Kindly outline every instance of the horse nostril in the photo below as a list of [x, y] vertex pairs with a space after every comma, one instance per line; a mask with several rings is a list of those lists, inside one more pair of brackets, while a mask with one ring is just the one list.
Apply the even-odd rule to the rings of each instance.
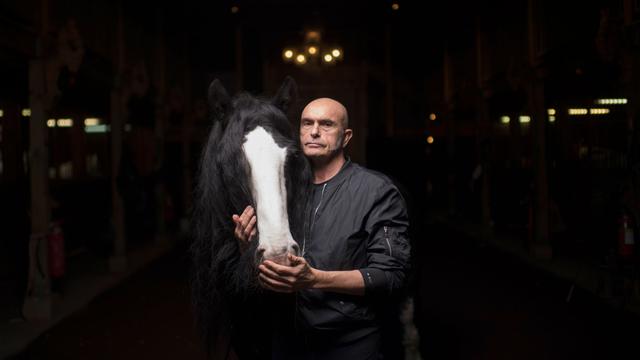
[[258, 258], [262, 258], [264, 255], [266, 249], [262, 247], [258, 247], [256, 250], [256, 255]]

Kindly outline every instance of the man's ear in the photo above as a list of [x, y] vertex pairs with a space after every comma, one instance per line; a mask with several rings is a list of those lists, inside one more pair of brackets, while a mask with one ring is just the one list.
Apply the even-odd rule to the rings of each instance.
[[343, 138], [343, 142], [342, 147], [345, 148], [349, 142], [352, 137], [353, 133], [352, 129], [345, 129], [344, 131]]
[[280, 109], [286, 113], [290, 106], [290, 105], [294, 103], [297, 97], [297, 85], [295, 81], [291, 76], [287, 76], [284, 80], [278, 91], [272, 100], [272, 104]]
[[208, 90], [208, 103], [211, 116], [214, 121], [219, 121], [225, 118], [231, 105], [231, 100], [227, 92], [222, 84], [218, 79], [214, 79], [211, 83]]

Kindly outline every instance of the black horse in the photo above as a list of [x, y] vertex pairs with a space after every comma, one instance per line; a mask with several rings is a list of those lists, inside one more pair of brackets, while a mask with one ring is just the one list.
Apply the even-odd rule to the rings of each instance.
[[[232, 99], [218, 80], [214, 80], [209, 87], [208, 98], [212, 128], [201, 158], [194, 213], [195, 239], [190, 249], [193, 261], [192, 282], [192, 294], [197, 324], [208, 352], [218, 351], [218, 346], [230, 347], [222, 339], [229, 335], [237, 353], [243, 352], [248, 357], [256, 357], [270, 341], [268, 329], [265, 334], [260, 325], [267, 323], [274, 296], [261, 291], [257, 281], [257, 265], [263, 258], [282, 259], [288, 252], [297, 253], [298, 247], [294, 239], [302, 240], [307, 193], [311, 182], [310, 167], [300, 148], [298, 137], [285, 114], [296, 95], [296, 83], [287, 76], [274, 98], [267, 100], [243, 93]], [[232, 214], [240, 214], [248, 204], [256, 209], [258, 221], [258, 233], [250, 248], [241, 254], [235, 235]]]

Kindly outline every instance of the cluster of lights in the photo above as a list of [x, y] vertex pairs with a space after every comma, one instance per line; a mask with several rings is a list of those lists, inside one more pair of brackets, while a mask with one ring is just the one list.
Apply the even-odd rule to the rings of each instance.
[[47, 126], [51, 128], [57, 127], [64, 128], [72, 127], [73, 125], [73, 119], [67, 118], [62, 118], [60, 119], [48, 119], [47, 122]]
[[286, 62], [293, 62], [294, 64], [302, 66], [312, 61], [315, 62], [320, 62], [327, 65], [331, 65], [345, 57], [343, 51], [338, 47], [326, 47], [321, 45], [321, 32], [318, 30], [310, 30], [305, 33], [305, 38], [304, 45], [300, 48], [289, 47], [284, 49], [282, 53], [283, 60]]
[[[109, 131], [109, 126], [102, 123], [101, 119], [97, 118], [85, 118], [84, 121], [84, 128], [86, 133], [103, 133]], [[73, 127], [74, 121], [70, 118], [62, 118], [58, 119], [47, 119], [47, 126], [50, 128], [68, 128]]]
[[596, 98], [595, 103], [599, 105], [622, 105], [627, 104], [628, 100], [625, 98], [603, 98], [601, 99], [597, 99]]
[[[319, 46], [315, 45], [311, 45], [306, 47], [304, 51], [298, 51], [292, 48], [288, 48], [283, 51], [283, 59], [287, 62], [293, 62], [298, 65], [304, 65], [311, 59], [318, 57], [322, 52]], [[325, 52], [322, 56], [322, 61], [327, 64], [331, 64], [337, 61], [342, 59], [344, 53], [338, 48], [334, 48], [329, 51]]]
[[610, 113], [610, 109], [606, 108], [589, 108], [591, 109], [583, 108], [571, 108], [569, 109], [568, 110], [568, 114], [571, 115], [588, 115], [586, 114], [595, 115], [601, 115], [608, 114]]
[[584, 108], [572, 108], [568, 109], [568, 114], [571, 115], [584, 115], [588, 114], [588, 109]]
[[[531, 117], [527, 115], [519, 115], [518, 118], [519, 123], [526, 124], [530, 123], [531, 121]], [[500, 118], [500, 122], [503, 124], [509, 124], [511, 120], [509, 116], [501, 116]]]
[[100, 119], [96, 118], [86, 118], [84, 121], [84, 125], [87, 126], [95, 126], [100, 125], [101, 122]]

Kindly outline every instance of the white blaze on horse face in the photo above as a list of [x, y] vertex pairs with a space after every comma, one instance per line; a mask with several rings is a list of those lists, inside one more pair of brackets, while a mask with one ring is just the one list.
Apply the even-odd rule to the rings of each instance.
[[279, 147], [269, 133], [263, 128], [258, 126], [246, 135], [242, 148], [250, 166], [251, 188], [257, 206], [257, 224], [259, 236], [259, 250], [264, 250], [264, 258], [275, 260], [282, 263], [286, 261], [286, 252], [296, 253], [297, 246], [290, 232], [288, 219], [286, 190], [284, 169], [287, 152], [286, 148]]

